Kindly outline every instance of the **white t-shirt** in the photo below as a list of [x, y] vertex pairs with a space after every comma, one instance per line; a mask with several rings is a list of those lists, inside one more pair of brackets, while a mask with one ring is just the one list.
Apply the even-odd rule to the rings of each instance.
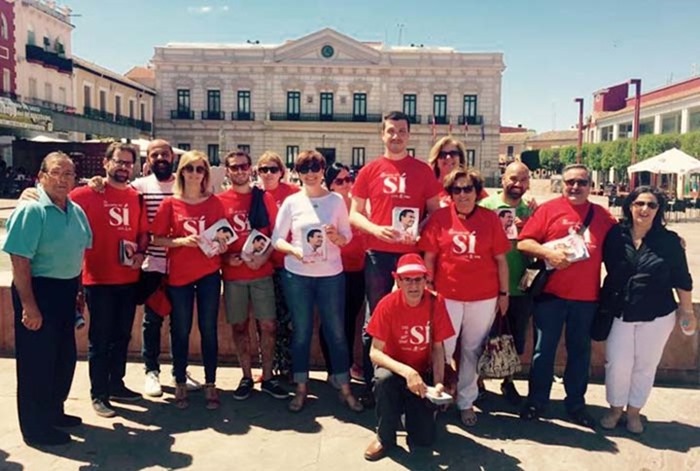
[[[162, 182], [157, 179], [153, 173], [151, 175], [137, 179], [131, 182], [131, 186], [139, 192], [143, 197], [146, 210], [148, 223], [151, 224], [162, 201], [167, 197], [173, 195], [174, 178], [166, 182]], [[166, 273], [167, 269], [166, 254], [166, 248], [149, 245], [146, 251], [146, 255], [142, 267], [143, 271]]]
[[301, 248], [304, 255], [304, 263], [291, 255], [286, 255], [284, 261], [287, 270], [294, 274], [313, 277], [332, 276], [339, 274], [343, 271], [340, 248], [328, 240], [324, 230], [326, 225], [334, 225], [340, 235], [344, 236], [349, 243], [352, 237], [348, 216], [347, 208], [341, 196], [335, 193], [330, 193], [324, 196], [311, 198], [302, 191], [289, 196], [283, 202], [278, 213], [272, 238], [273, 244], [280, 239], [286, 239], [291, 232], [291, 244], [297, 248]]

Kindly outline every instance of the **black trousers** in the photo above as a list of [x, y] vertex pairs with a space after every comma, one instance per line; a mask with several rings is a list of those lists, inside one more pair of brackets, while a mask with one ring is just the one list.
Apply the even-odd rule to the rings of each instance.
[[89, 341], [88, 356], [92, 398], [107, 399], [111, 391], [116, 391], [124, 386], [123, 380], [126, 370], [126, 365], [128, 345], [130, 341], [136, 305], [136, 283], [116, 285], [93, 285], [85, 287], [87, 305], [90, 313], [88, 337]]
[[405, 414], [405, 424], [409, 442], [411, 446], [430, 446], [435, 440], [435, 414], [427, 399], [423, 399], [408, 390], [406, 380], [401, 376], [381, 367], [375, 368], [374, 389], [376, 404], [376, 415], [378, 420], [377, 435], [380, 442], [386, 446], [393, 446], [396, 441], [396, 434], [402, 414]]
[[43, 319], [42, 327], [34, 332], [25, 328], [21, 321], [22, 315], [22, 306], [16, 288], [12, 285], [12, 295], [15, 314], [15, 340], [18, 416], [21, 431], [26, 440], [42, 436], [63, 413], [64, 403], [70, 391], [76, 364], [76, 347], [74, 330], [76, 299], [78, 287], [78, 278], [66, 280], [36, 277], [32, 281], [34, 295]]

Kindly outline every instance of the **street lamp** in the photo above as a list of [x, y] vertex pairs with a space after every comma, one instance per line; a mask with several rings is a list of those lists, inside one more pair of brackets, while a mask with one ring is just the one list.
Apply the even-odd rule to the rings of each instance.
[[[641, 101], [641, 79], [632, 79], [628, 82], [635, 87], [635, 100], [633, 124], [632, 123], [633, 131], [633, 135], [631, 151], [631, 165], [635, 164], [637, 160], [637, 145], [639, 134], [640, 107]], [[630, 176], [630, 190], [635, 189], [636, 178], [635, 176]]]
[[582, 144], [583, 112], [584, 98], [575, 98], [575, 102], [579, 104], [578, 126], [577, 141], [577, 151], [576, 160], [577, 164], [580, 164], [582, 160]]

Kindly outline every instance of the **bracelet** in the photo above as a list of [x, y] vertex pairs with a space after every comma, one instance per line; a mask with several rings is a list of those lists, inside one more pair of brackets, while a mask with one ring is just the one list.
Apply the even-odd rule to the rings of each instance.
[[499, 291], [498, 294], [500, 296], [508, 296], [508, 292], [504, 291]]

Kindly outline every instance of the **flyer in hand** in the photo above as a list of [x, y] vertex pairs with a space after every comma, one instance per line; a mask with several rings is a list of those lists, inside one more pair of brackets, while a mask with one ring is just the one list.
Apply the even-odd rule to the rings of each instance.
[[302, 241], [303, 261], [306, 263], [311, 263], [325, 261], [327, 257], [327, 243], [325, 231], [323, 225], [318, 224], [316, 225], [310, 225], [302, 228]]
[[[572, 233], [562, 238], [549, 241], [543, 244], [545, 246], [552, 249], [564, 249], [567, 254], [567, 260], [570, 262], [576, 262], [588, 259], [590, 256], [584, 237], [577, 233]], [[555, 268], [546, 261], [546, 266], [547, 270]]]
[[418, 208], [410, 207], [395, 207], [392, 211], [392, 228], [399, 233], [398, 239], [403, 239], [408, 238], [412, 240], [416, 240], [418, 236], [418, 229], [420, 212]]
[[241, 258], [246, 261], [251, 261], [253, 256], [265, 253], [270, 245], [271, 241], [269, 237], [256, 229], [254, 229], [247, 238], [243, 246], [241, 254]]
[[237, 235], [229, 223], [226, 219], [220, 219], [202, 233], [200, 236], [198, 245], [207, 257], [213, 257], [226, 251], [226, 247], [238, 239]]
[[119, 241], [119, 261], [122, 266], [127, 266], [131, 267], [133, 265], [134, 257], [138, 250], [138, 246], [135, 242], [123, 239]]

